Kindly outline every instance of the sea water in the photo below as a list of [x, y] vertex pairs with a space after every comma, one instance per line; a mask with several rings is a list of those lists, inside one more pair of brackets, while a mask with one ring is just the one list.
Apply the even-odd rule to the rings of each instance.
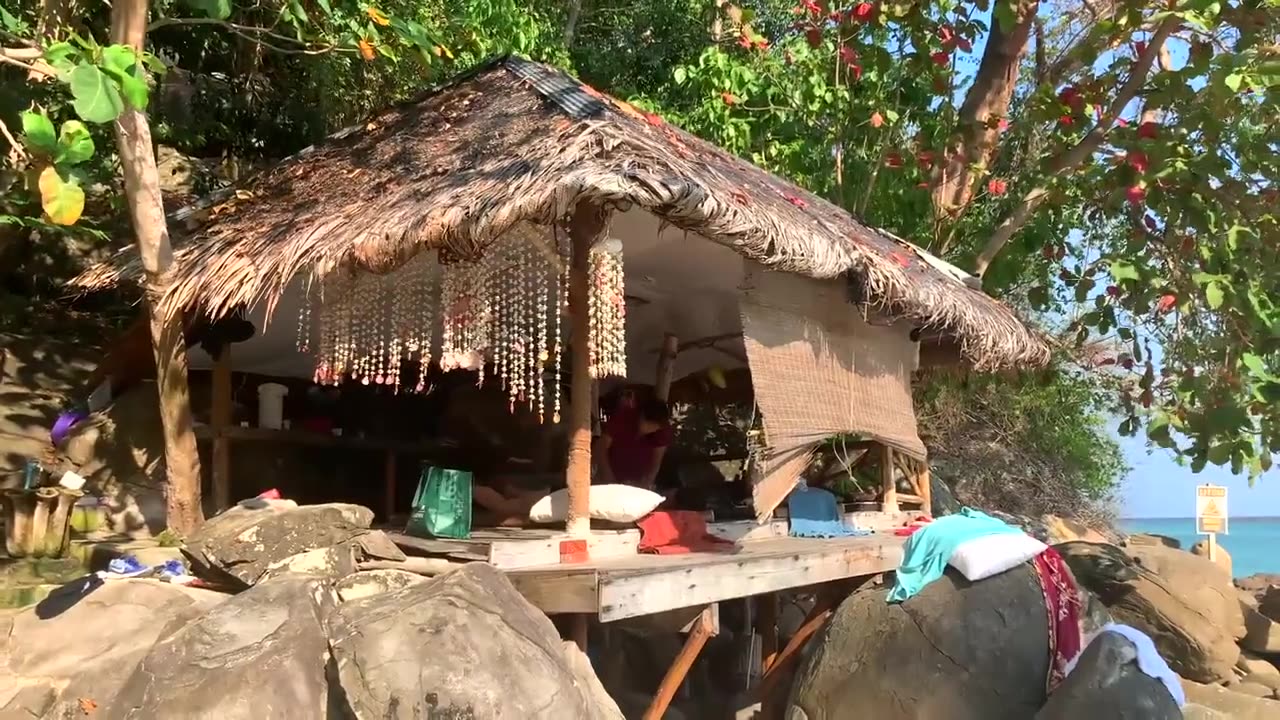
[[[1231, 555], [1234, 576], [1239, 578], [1258, 573], [1280, 573], [1280, 518], [1241, 517], [1229, 519], [1228, 535], [1217, 535], [1217, 543]], [[1206, 538], [1195, 534], [1195, 522], [1193, 518], [1140, 518], [1120, 520], [1121, 530], [1132, 533], [1151, 533], [1172, 537], [1180, 541], [1183, 549], [1189, 549], [1195, 543]]]

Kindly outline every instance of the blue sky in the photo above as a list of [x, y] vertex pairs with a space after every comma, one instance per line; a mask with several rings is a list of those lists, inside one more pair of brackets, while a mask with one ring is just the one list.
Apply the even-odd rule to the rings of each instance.
[[1232, 517], [1257, 516], [1273, 517], [1280, 516], [1280, 473], [1274, 470], [1263, 475], [1250, 487], [1247, 475], [1234, 477], [1229, 469], [1210, 465], [1201, 473], [1193, 474], [1188, 467], [1177, 466], [1169, 452], [1158, 448], [1148, 455], [1142, 434], [1133, 438], [1119, 438], [1127, 461], [1133, 468], [1121, 487], [1122, 515], [1126, 517], [1190, 517], [1194, 515], [1194, 489], [1196, 485], [1208, 483], [1229, 487], [1228, 511]]

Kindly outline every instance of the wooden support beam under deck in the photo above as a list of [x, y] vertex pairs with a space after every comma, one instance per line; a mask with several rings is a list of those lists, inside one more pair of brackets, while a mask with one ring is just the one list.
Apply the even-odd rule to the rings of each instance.
[[676, 692], [684, 680], [711, 635], [712, 627], [711, 608], [704, 610], [692, 627], [684, 645], [665, 675], [653, 699], [643, 716], [643, 720], [660, 720], [665, 714]]

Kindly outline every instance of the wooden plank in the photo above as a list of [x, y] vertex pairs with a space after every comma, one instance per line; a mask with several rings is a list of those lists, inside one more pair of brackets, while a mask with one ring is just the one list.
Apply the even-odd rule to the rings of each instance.
[[727, 521], [709, 523], [707, 527], [709, 534], [737, 543], [783, 537], [788, 535], [788, 523], [784, 520], [774, 520], [763, 524], [753, 520]]
[[573, 613], [593, 613], [598, 609], [597, 574], [593, 571], [566, 572], [556, 571], [515, 571], [506, 574], [514, 586], [531, 604], [548, 614]]
[[231, 506], [230, 452], [229, 441], [225, 434], [228, 428], [232, 426], [233, 414], [231, 349], [230, 344], [225, 344], [222, 348], [214, 363], [211, 380], [211, 408], [210, 419], [213, 432], [212, 449], [212, 490], [215, 507], [219, 512]]
[[639, 561], [600, 567], [598, 585], [601, 621], [605, 622], [674, 608], [701, 605], [852, 577], [872, 575], [896, 569], [902, 557], [902, 540], [891, 536], [870, 536], [844, 539], [810, 540], [788, 538], [776, 541], [761, 541], [754, 544], [763, 546], [759, 552], [746, 551], [726, 556], [694, 555], [683, 561], [668, 557], [665, 564], [645, 569], [632, 567]]
[[664, 611], [648, 615], [644, 615], [618, 621], [618, 626], [630, 632], [642, 634], [667, 633], [677, 632], [686, 634], [693, 631], [695, 624], [703, 617], [704, 613], [709, 613], [709, 631], [711, 636], [717, 636], [720, 631], [720, 621], [719, 604], [715, 603], [707, 607], [697, 606]]

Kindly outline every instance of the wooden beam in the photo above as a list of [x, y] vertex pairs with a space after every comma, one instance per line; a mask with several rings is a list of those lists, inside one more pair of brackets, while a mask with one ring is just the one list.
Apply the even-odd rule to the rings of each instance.
[[917, 483], [917, 490], [922, 502], [922, 511], [932, 517], [931, 471], [927, 461], [916, 461], [916, 471], [915, 475]]
[[215, 511], [220, 512], [231, 507], [230, 451], [230, 439], [225, 433], [232, 424], [233, 413], [231, 354], [231, 344], [225, 344], [215, 359], [212, 371], [211, 386], [211, 424], [213, 432], [212, 449], [212, 488], [214, 499]]
[[566, 479], [569, 504], [565, 531], [574, 536], [584, 536], [590, 534], [589, 500], [591, 473], [592, 415], [593, 379], [590, 374], [589, 338], [590, 252], [592, 246], [605, 230], [608, 212], [603, 206], [590, 201], [580, 201], [575, 208], [570, 222], [569, 233], [571, 244], [568, 291], [568, 312], [570, 316], [571, 398], [568, 422], [569, 444], [566, 468]]
[[665, 675], [652, 701], [643, 716], [643, 720], [662, 720], [677, 690], [684, 680], [710, 636], [711, 622], [708, 609], [702, 614], [694, 625], [684, 645]]
[[774, 716], [768, 713], [778, 684], [792, 666], [797, 663], [805, 644], [827, 621], [842, 598], [830, 588], [825, 588], [817, 594], [814, 605], [799, 628], [766, 671], [759, 686], [757, 697], [766, 713], [766, 717]]
[[568, 617], [570, 639], [575, 643], [580, 651], [585, 655], [588, 649], [589, 621], [590, 616], [587, 614], [573, 614]]
[[672, 383], [674, 379], [675, 363], [679, 350], [679, 341], [677, 336], [666, 332], [658, 361], [655, 384], [655, 393], [658, 399], [664, 402], [668, 402]]
[[887, 445], [880, 445], [880, 475], [882, 490], [882, 511], [895, 513], [899, 511], [896, 486], [894, 460], [894, 450]]

